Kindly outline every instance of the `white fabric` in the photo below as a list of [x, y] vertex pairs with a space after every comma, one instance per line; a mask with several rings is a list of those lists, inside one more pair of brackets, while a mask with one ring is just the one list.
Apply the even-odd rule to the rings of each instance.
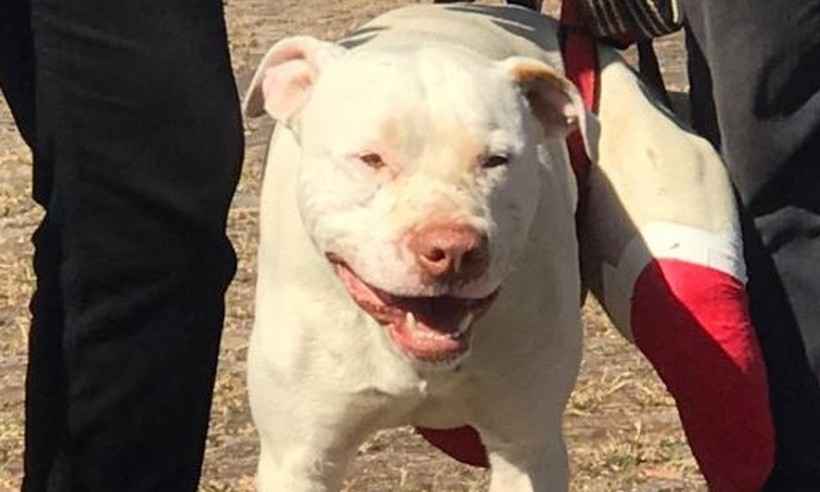
[[731, 229], [717, 233], [689, 226], [666, 222], [652, 222], [640, 231], [641, 235], [633, 239], [625, 249], [616, 266], [605, 262], [602, 267], [604, 302], [613, 321], [622, 331], [626, 337], [632, 340], [631, 323], [631, 305], [635, 281], [647, 265], [654, 259], [675, 259], [711, 268], [728, 274], [745, 283], [747, 279], [741, 237], [739, 231]]

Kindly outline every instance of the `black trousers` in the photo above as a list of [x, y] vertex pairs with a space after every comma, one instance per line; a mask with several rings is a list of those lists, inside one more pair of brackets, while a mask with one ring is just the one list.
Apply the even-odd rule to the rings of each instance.
[[224, 293], [235, 269], [235, 254], [225, 234], [227, 211], [238, 179], [243, 153], [242, 128], [220, 0], [71, 0], [3, 0], [0, 4], [0, 85], [34, 157], [34, 197], [47, 212], [34, 236], [37, 289], [31, 303], [32, 314], [26, 394], [26, 438], [24, 492], [196, 491], [201, 466], [224, 312]]
[[820, 491], [820, 0], [785, 0], [777, 2], [738, 0], [703, 1], [683, 0], [687, 29], [693, 125], [722, 151], [743, 207], [744, 237], [749, 274], [750, 311], [757, 327], [768, 369], [777, 441], [775, 470], [766, 490], [774, 491]]

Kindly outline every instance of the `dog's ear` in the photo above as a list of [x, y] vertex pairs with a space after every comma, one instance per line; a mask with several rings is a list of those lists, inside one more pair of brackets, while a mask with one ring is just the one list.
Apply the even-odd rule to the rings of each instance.
[[283, 39], [275, 44], [265, 55], [259, 65], [250, 84], [243, 103], [243, 113], [249, 117], [257, 117], [266, 112], [277, 121], [287, 124], [302, 108], [309, 98], [312, 89], [324, 65], [330, 60], [341, 55], [346, 49], [335, 44], [318, 40], [308, 36], [296, 36]]
[[564, 138], [570, 133], [577, 130], [581, 132], [588, 156], [593, 163], [597, 161], [596, 149], [599, 132], [597, 117], [586, 109], [574, 84], [544, 62], [532, 58], [522, 57], [511, 57], [501, 62], [502, 68], [513, 81], [518, 84], [532, 111], [541, 124], [547, 137]]

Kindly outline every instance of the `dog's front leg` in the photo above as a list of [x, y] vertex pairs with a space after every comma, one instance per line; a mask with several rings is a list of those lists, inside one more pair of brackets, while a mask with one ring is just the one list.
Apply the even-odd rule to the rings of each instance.
[[263, 438], [257, 473], [256, 484], [258, 492], [335, 492], [341, 489], [345, 471], [357, 448], [356, 444], [336, 446], [327, 443], [323, 446], [315, 442], [293, 443], [289, 446], [280, 443], [266, 442]]
[[355, 406], [330, 394], [300, 395], [300, 399], [312, 402], [305, 405], [296, 404], [283, 413], [264, 404], [265, 413], [260, 412], [260, 400], [264, 400], [264, 395], [254, 395], [254, 416], [259, 430], [261, 448], [257, 473], [257, 491], [264, 492], [336, 492], [341, 489], [345, 473], [359, 446], [375, 429], [378, 419], [375, 414], [360, 406]]
[[489, 492], [564, 492], [568, 490], [568, 462], [565, 447], [560, 435], [560, 430], [556, 430], [554, 435], [537, 447], [519, 446], [510, 441], [503, 446], [494, 446], [492, 437], [485, 439], [488, 450], [491, 469], [491, 482]]
[[561, 415], [563, 399], [559, 397], [554, 400], [526, 398], [541, 392], [535, 391], [521, 394], [521, 398], [506, 400], [494, 400], [492, 404], [481, 405], [474, 425], [478, 430], [488, 455], [491, 471], [490, 492], [567, 492], [569, 478], [567, 454], [561, 431]]
[[252, 343], [249, 358], [248, 380], [251, 409], [260, 439], [260, 454], [257, 472], [256, 483], [258, 492], [336, 492], [341, 488], [345, 472], [358, 447], [374, 429], [375, 418], [371, 407], [363, 404], [353, 404], [350, 398], [316, 384], [310, 385], [305, 382], [317, 379], [308, 375], [300, 375], [301, 385], [290, 385], [282, 381], [294, 380], [270, 369], [260, 352], [261, 344]]

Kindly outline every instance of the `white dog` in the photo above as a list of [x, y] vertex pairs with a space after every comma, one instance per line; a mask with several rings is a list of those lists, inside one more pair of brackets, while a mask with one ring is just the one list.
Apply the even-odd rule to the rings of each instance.
[[[257, 484], [263, 492], [313, 492], [338, 490], [355, 449], [375, 430], [409, 424], [439, 429], [470, 425], [479, 431], [492, 467], [491, 492], [559, 491], [568, 488], [567, 456], [561, 433], [562, 414], [579, 369], [581, 348], [579, 251], [575, 228], [576, 187], [563, 138], [576, 127], [583, 132], [592, 160], [602, 150], [641, 167], [646, 148], [627, 153], [598, 132], [597, 119], [585, 111], [572, 84], [563, 77], [555, 21], [517, 7], [416, 5], [380, 16], [339, 45], [300, 36], [279, 41], [264, 58], [250, 86], [245, 112], [252, 117], [266, 112], [278, 122], [269, 151], [262, 200], [256, 317], [249, 355], [249, 385], [252, 413], [262, 439]], [[628, 105], [665, 143], [672, 139], [679, 154], [704, 152], [701, 143], [681, 130], [647, 99], [631, 71], [610, 51], [602, 51], [606, 64], [601, 111], [601, 129]], [[616, 140], [645, 130], [624, 125]], [[707, 179], [702, 169], [687, 178], [675, 177], [678, 182]], [[712, 202], [709, 217], [724, 213]]]

